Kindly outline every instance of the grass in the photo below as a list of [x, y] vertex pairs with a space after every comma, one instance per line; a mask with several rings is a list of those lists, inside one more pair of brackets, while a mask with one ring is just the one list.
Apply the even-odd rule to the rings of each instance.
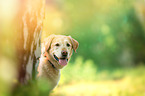
[[79, 56], [75, 62], [77, 64], [72, 64], [70, 63], [64, 70], [63, 68], [62, 77], [59, 83], [59, 84], [55, 89], [50, 95], [51, 96], [145, 96], [145, 66], [140, 66], [133, 68], [126, 68], [115, 69], [111, 71], [109, 70], [97, 71], [93, 61], [89, 60], [88, 60], [85, 62], [82, 61], [84, 60], [80, 57]]

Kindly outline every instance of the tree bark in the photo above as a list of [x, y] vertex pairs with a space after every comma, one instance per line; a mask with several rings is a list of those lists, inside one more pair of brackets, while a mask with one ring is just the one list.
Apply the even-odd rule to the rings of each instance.
[[38, 59], [36, 58], [39, 58], [41, 50], [40, 48], [41, 42], [41, 38], [42, 28], [44, 16], [44, 12], [45, 0], [21, 0], [20, 2], [21, 6], [18, 15], [17, 20], [17, 24], [16, 35], [17, 33], [16, 40], [16, 49], [18, 68], [18, 78], [19, 82], [23, 83], [27, 83], [28, 80], [30, 80], [35, 77], [36, 64], [38, 64]]

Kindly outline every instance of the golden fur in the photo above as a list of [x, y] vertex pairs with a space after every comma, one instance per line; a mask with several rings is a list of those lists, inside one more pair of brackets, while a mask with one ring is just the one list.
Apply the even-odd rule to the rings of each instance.
[[[52, 89], [58, 84], [60, 77], [60, 70], [66, 65], [63, 63], [68, 63], [73, 52], [74, 49], [75, 53], [77, 48], [78, 48], [79, 43], [74, 39], [69, 36], [59, 35], [50, 35], [49, 37], [45, 39], [43, 45], [42, 43], [42, 47], [40, 61], [38, 68], [38, 78], [42, 78], [47, 79], [51, 87], [50, 89]], [[68, 52], [67, 53], [67, 57], [66, 55], [64, 59], [60, 59], [62, 58], [62, 51]]]

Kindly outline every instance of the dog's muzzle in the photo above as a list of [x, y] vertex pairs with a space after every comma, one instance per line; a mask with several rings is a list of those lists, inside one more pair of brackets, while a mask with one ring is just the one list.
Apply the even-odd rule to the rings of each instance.
[[67, 65], [68, 61], [67, 57], [66, 59], [67, 56], [62, 56], [62, 58], [58, 58], [55, 54], [54, 57], [56, 60], [57, 61], [58, 61], [60, 65], [64, 66]]

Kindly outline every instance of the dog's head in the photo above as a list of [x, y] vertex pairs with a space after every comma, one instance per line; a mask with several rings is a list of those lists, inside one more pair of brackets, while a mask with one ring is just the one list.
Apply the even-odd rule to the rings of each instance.
[[49, 37], [45, 39], [44, 43], [44, 47], [43, 48], [45, 49], [42, 49], [42, 52], [48, 53], [46, 54], [49, 55], [49, 59], [50, 58], [53, 63], [54, 61], [54, 66], [58, 68], [59, 69], [63, 68], [66, 64], [67, 66], [68, 61], [69, 61], [73, 51], [73, 49], [76, 53], [76, 48], [77, 50], [79, 43], [74, 39], [70, 37], [72, 36], [57, 35], [50, 35]]

